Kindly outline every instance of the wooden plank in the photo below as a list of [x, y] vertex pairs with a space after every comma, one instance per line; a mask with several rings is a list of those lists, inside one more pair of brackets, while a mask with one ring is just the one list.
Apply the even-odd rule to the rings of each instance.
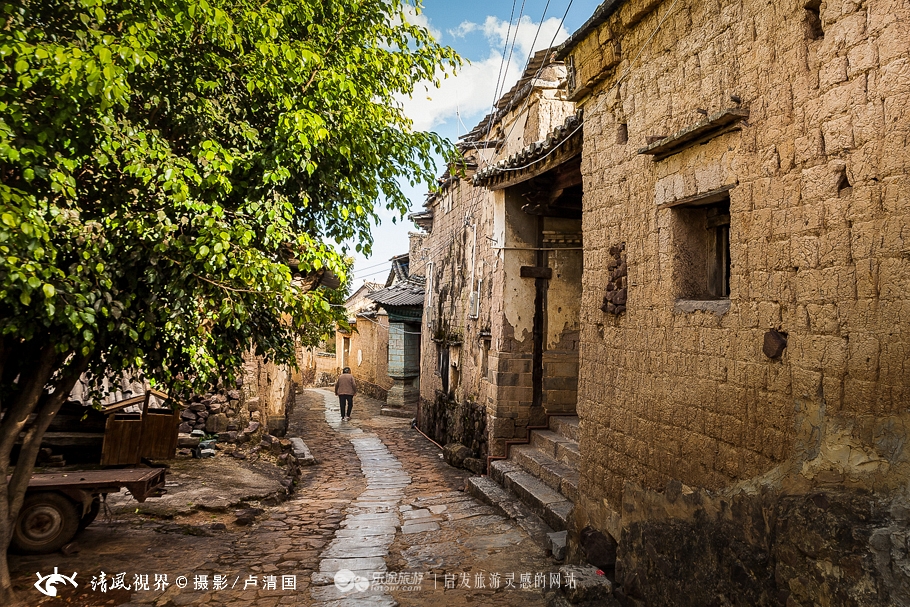
[[102, 464], [107, 466], [128, 464], [135, 465], [141, 463], [139, 451], [142, 427], [142, 419], [117, 420], [115, 416], [110, 416], [108, 423], [102, 453]]
[[140, 458], [155, 459], [171, 459], [175, 456], [177, 437], [177, 428], [179, 424], [179, 420], [175, 412], [168, 411], [161, 413], [151, 410], [144, 415], [142, 434], [139, 449]]
[[145, 394], [139, 396], [128, 398], [106, 406], [102, 407], [102, 412], [105, 414], [111, 414], [133, 405], [137, 405], [144, 402], [146, 398]]
[[520, 266], [520, 277], [525, 278], [537, 278], [550, 279], [552, 276], [552, 269], [548, 267], [528, 266]]
[[681, 198], [657, 205], [660, 208], [668, 208], [680, 206], [702, 206], [719, 202], [729, 198], [729, 193], [736, 185], [727, 185], [722, 187], [706, 192]]
[[138, 482], [148, 482], [158, 477], [163, 469], [159, 468], [125, 468], [127, 469], [105, 470], [73, 471], [69, 472], [39, 473], [33, 474], [29, 482], [29, 487], [35, 487], [40, 488], [64, 485], [74, 487], [88, 487], [96, 485], [109, 485], [117, 483]]
[[705, 118], [704, 120], [685, 128], [673, 135], [665, 138], [639, 149], [638, 154], [653, 155], [655, 160], [660, 160], [692, 146], [706, 141], [721, 134], [740, 128], [741, 122], [749, 118], [749, 110], [741, 108], [728, 108]]

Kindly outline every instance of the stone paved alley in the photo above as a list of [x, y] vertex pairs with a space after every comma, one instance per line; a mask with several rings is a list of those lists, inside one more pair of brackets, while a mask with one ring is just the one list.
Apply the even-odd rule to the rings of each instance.
[[[229, 526], [220, 532], [182, 523], [179, 518], [169, 523], [117, 514], [111, 521], [96, 521], [79, 538], [80, 552], [67, 556], [60, 554], [12, 558], [13, 575], [20, 595], [30, 605], [153, 605], [160, 607], [191, 605], [231, 606], [330, 605], [547, 605], [555, 598], [550, 575], [559, 572], [559, 565], [515, 523], [463, 492], [468, 473], [446, 465], [436, 446], [411, 428], [408, 420], [379, 416], [380, 401], [357, 397], [352, 422], [341, 422], [335, 397], [327, 390], [308, 390], [298, 395], [288, 435], [302, 437], [319, 463], [304, 470], [293, 498], [270, 508], [250, 527]], [[67, 575], [77, 571], [78, 590], [64, 589], [57, 598], [42, 598], [33, 587], [35, 572], [48, 573], [56, 566]], [[122, 572], [128, 590], [98, 583], [103, 570], [107, 578]], [[135, 575], [148, 575], [149, 590], [135, 590]], [[155, 575], [167, 575], [168, 586], [155, 589]], [[364, 583], [380, 574], [386, 585]], [[214, 590], [216, 577], [227, 586]], [[206, 576], [206, 588], [201, 588], [201, 576]]]

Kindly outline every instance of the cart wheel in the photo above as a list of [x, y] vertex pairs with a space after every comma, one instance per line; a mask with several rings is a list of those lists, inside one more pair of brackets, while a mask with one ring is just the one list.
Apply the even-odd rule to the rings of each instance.
[[92, 503], [88, 512], [84, 514], [80, 520], [77, 531], [78, 532], [83, 530], [95, 520], [100, 511], [101, 505], [100, 496], [94, 496]]
[[56, 551], [73, 538], [78, 530], [80, 518], [74, 503], [66, 497], [55, 492], [40, 492], [26, 496], [13, 531], [10, 547], [16, 552], [26, 554], [42, 554]]

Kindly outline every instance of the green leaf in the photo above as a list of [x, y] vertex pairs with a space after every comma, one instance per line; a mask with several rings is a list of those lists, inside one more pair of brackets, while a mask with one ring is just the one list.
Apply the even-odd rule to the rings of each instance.
[[48, 283], [43, 283], [42, 289], [46, 298], [50, 299], [54, 297], [56, 293], [56, 289], [52, 284]]

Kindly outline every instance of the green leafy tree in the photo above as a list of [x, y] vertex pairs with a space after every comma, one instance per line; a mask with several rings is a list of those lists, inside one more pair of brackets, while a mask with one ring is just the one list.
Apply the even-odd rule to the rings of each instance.
[[[404, 213], [408, 203], [397, 180], [432, 183], [434, 155], [448, 152], [448, 144], [432, 133], [414, 132], [398, 101], [423, 80], [434, 80], [459, 64], [457, 55], [407, 20], [406, 11], [421, 8], [403, 0], [23, 0], [0, 3], [0, 413], [0, 605], [11, 593], [5, 554], [43, 433], [78, 377], [134, 369], [172, 390], [202, 389], [218, 380], [231, 380], [248, 348], [274, 361], [292, 361], [295, 335], [319, 335], [338, 315], [325, 290], [315, 288], [319, 274], [329, 270], [344, 279], [347, 268], [340, 250], [324, 243], [356, 241], [358, 250], [370, 252], [369, 228], [380, 203]], [[9, 454], [21, 432], [25, 434], [18, 465], [11, 467]]]

